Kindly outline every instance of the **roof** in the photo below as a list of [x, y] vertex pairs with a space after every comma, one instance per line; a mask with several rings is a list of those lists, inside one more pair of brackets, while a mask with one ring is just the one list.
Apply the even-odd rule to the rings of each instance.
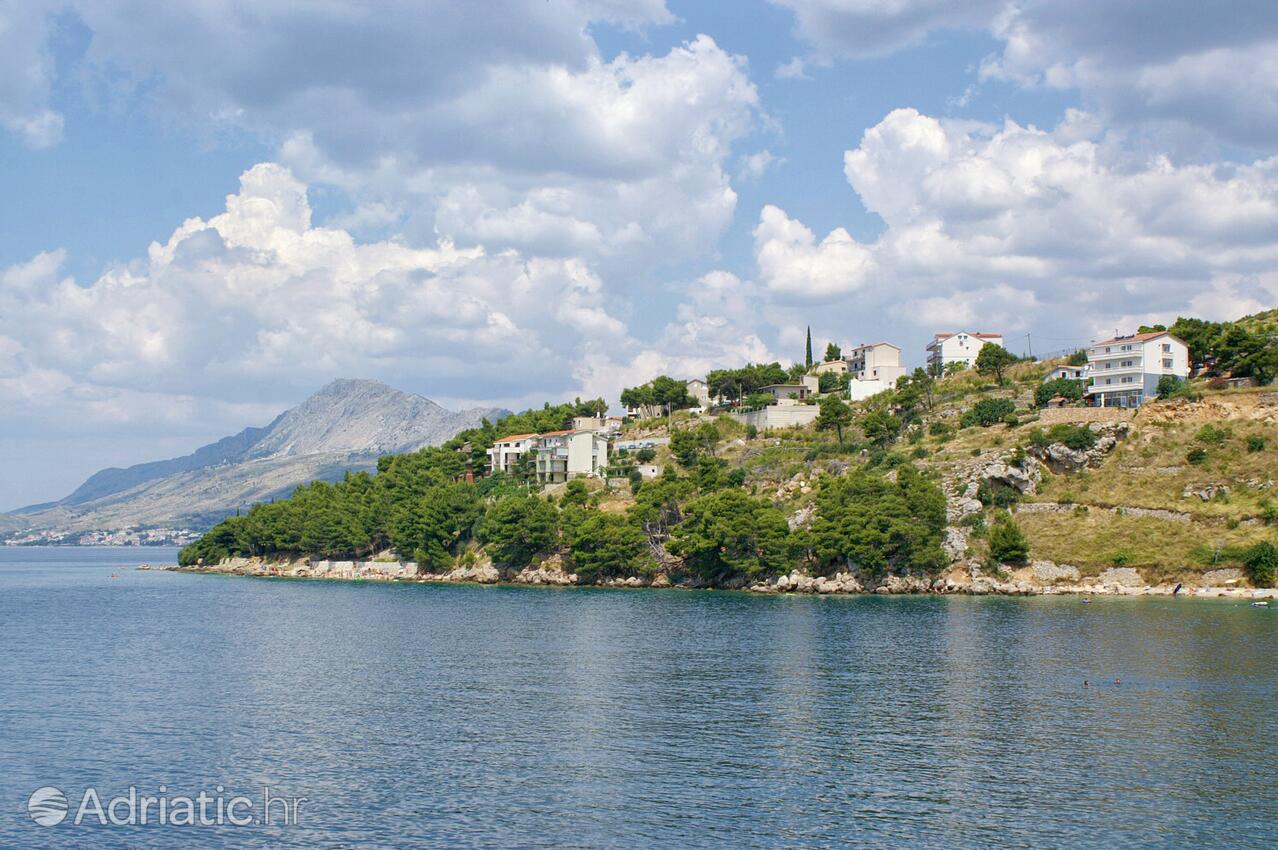
[[1184, 343], [1173, 335], [1168, 331], [1155, 331], [1111, 338], [1093, 343], [1094, 346], [1106, 345], [1118, 343], [1134, 342], [1144, 342], [1164, 336], [1171, 336], [1179, 342]]
[[576, 433], [578, 432], [573, 429], [568, 429], [566, 430], [561, 430], [543, 433], [539, 436], [543, 437], [564, 436]]
[[962, 331], [958, 332], [939, 332], [935, 333], [935, 339], [942, 340], [955, 336], [959, 333], [965, 333], [971, 337], [985, 339], [999, 339], [1003, 338], [1003, 334], [999, 333], [985, 332], [973, 332]]
[[886, 345], [900, 351], [901, 347], [886, 341], [878, 341], [880, 342], [868, 343], [862, 343], [851, 349], [854, 351], [862, 349]]
[[495, 440], [493, 444], [513, 442], [538, 436], [540, 435], [532, 433], [512, 435]]
[[799, 383], [784, 383], [780, 384], [773, 384], [760, 387], [761, 390], [776, 389], [806, 389], [806, 385]]

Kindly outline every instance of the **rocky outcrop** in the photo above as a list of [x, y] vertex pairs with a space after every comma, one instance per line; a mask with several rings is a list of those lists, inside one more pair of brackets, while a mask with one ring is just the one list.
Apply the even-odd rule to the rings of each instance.
[[1097, 437], [1095, 445], [1087, 450], [1072, 449], [1062, 443], [1053, 443], [1045, 447], [1032, 446], [1027, 450], [1028, 454], [1045, 464], [1053, 473], [1074, 473], [1086, 468], [1099, 466], [1107, 455], [1112, 452], [1120, 440], [1129, 435], [1132, 426], [1127, 422], [1118, 422], [1108, 423], [1094, 422], [1087, 426]]
[[1217, 497], [1223, 497], [1228, 495], [1232, 491], [1228, 485], [1221, 483], [1210, 483], [1205, 485], [1197, 486], [1192, 485], [1186, 486], [1182, 492], [1182, 499], [1197, 498], [1204, 502], [1208, 502]]
[[1128, 567], [1114, 567], [1101, 572], [1096, 581], [1099, 585], [1106, 586], [1115, 585], [1121, 587], [1141, 587], [1147, 583], [1136, 569]]

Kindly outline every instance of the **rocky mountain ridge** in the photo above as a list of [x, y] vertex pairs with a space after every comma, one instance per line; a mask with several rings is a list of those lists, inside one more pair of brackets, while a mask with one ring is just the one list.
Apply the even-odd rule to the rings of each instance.
[[181, 457], [98, 471], [63, 500], [20, 509], [5, 517], [1, 528], [69, 533], [143, 527], [205, 528], [222, 517], [255, 502], [286, 495], [298, 485], [314, 479], [335, 480], [347, 471], [372, 470], [381, 454], [405, 452], [440, 443], [487, 418], [499, 418], [508, 412], [494, 407], [451, 412], [423, 396], [399, 391], [376, 380], [337, 379], [263, 427], [251, 427]]

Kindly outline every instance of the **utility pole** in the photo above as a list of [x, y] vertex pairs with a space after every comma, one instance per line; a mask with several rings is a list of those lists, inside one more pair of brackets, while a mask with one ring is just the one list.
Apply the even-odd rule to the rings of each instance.
[[1027, 333], [1026, 335], [1028, 356], [1032, 359], [1033, 357], [1031, 337], [1030, 333]]

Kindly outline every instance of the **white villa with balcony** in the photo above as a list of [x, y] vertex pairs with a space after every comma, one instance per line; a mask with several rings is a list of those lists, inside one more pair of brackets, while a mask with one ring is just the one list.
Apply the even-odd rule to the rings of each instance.
[[897, 379], [906, 374], [906, 368], [901, 363], [901, 347], [887, 342], [878, 342], [869, 344], [861, 344], [851, 350], [845, 359], [848, 365], [848, 370], [854, 379], [864, 382], [871, 381], [883, 381], [886, 386], [895, 386]]
[[962, 363], [969, 368], [974, 367], [980, 349], [988, 344], [1003, 345], [1003, 336], [998, 333], [960, 331], [956, 333], [942, 332], [936, 333], [932, 342], [926, 346], [928, 367], [946, 367], [955, 363]]
[[599, 432], [587, 430], [567, 430], [541, 434], [537, 441], [535, 469], [539, 481], [546, 484], [564, 482], [572, 478], [603, 476], [608, 463], [608, 440]]
[[1113, 338], [1094, 343], [1088, 350], [1088, 372], [1092, 380], [1085, 393], [1093, 406], [1116, 407], [1137, 407], [1156, 396], [1158, 381], [1167, 374], [1185, 380], [1189, 374], [1189, 352], [1186, 344], [1168, 332], [1160, 331]]
[[491, 472], [514, 473], [520, 457], [527, 452], [535, 448], [539, 435], [534, 433], [514, 435], [497, 440], [487, 451]]

